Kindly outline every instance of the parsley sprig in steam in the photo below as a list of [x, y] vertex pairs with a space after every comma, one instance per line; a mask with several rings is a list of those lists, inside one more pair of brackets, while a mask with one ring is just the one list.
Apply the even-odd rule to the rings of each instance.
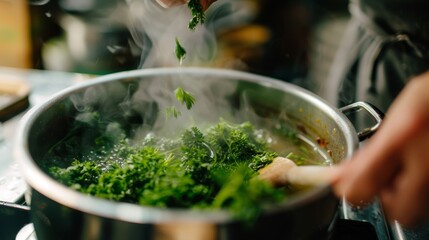
[[203, 24], [205, 21], [205, 13], [201, 4], [199, 0], [190, 0], [188, 3], [188, 7], [191, 11], [192, 18], [190, 20], [188, 24], [188, 28], [191, 30], [195, 30], [196, 26], [199, 24]]
[[[193, 30], [191, 31], [195, 30], [197, 25], [199, 24], [203, 24], [205, 21], [205, 13], [201, 4], [199, 0], [190, 0], [188, 3], [188, 7], [191, 11], [192, 18], [190, 20], [188, 24], [188, 29]], [[175, 47], [175, 51], [176, 57], [179, 61], [181, 65], [186, 55], [186, 51], [184, 47], [180, 44], [179, 40], [176, 36], [175, 43], [176, 43]]]
[[182, 87], [178, 87], [175, 91], [175, 95], [177, 99], [181, 104], [185, 104], [186, 108], [189, 110], [191, 109], [195, 102], [195, 97], [188, 92], [183, 89]]
[[186, 56], [186, 51], [179, 41], [179, 40], [176, 36], [175, 43], [176, 43], [175, 52], [176, 58], [178, 59], [179, 63], [179, 64], [183, 64], [182, 63]]
[[[177, 101], [178, 99], [179, 103], [184, 104], [189, 111], [191, 109], [195, 102], [195, 97], [181, 87], [179, 87], [174, 91]], [[175, 43], [176, 41], [175, 53], [180, 65], [182, 64], [183, 60], [186, 56], [186, 51], [180, 43], [178, 38], [176, 36]], [[174, 106], [170, 106], [166, 108], [166, 117], [168, 118], [172, 116], [176, 118], [181, 115], [181, 111], [179, 110]]]
[[[185, 105], [188, 110], [190, 110], [194, 104], [195, 102], [195, 97], [190, 93], [186, 91], [181, 87], [178, 87], [174, 92], [177, 100], [180, 104]], [[175, 118], [179, 117], [181, 115], [181, 111], [174, 106], [170, 106], [166, 108], [166, 117], [168, 118], [172, 116]]]

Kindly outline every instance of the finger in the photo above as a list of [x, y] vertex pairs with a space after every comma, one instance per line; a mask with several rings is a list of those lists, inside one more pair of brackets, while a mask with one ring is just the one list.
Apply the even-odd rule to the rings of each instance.
[[348, 202], [354, 205], [364, 205], [369, 202], [371, 202], [374, 197], [387, 183], [393, 179], [399, 168], [399, 161], [392, 158], [390, 163], [385, 166], [382, 161], [372, 160], [369, 154], [371, 151], [366, 149], [361, 151], [350, 161], [342, 167], [340, 175], [334, 184], [333, 184], [335, 192], [340, 196], [344, 196]]
[[377, 137], [387, 142], [375, 141], [377, 143], [371, 148], [375, 150], [379, 148], [378, 154], [387, 153], [400, 149], [405, 145], [405, 140], [410, 139], [424, 127], [426, 126], [429, 116], [429, 94], [427, 94], [427, 89], [429, 89], [429, 71], [428, 73], [418, 78], [411, 80], [389, 109], [383, 122], [379, 132], [383, 132]]
[[418, 177], [404, 176], [399, 178], [400, 179], [396, 186], [390, 189], [382, 191], [380, 194], [380, 199], [386, 215], [389, 220], [396, 220], [405, 226], [410, 227], [414, 226], [427, 217], [428, 209], [427, 204], [429, 200], [427, 193], [421, 190], [426, 188], [427, 179]]
[[411, 147], [404, 151], [404, 158], [408, 160], [404, 162], [401, 172], [390, 187], [381, 192], [380, 197], [386, 213], [389, 219], [394, 220], [398, 220], [402, 225], [409, 226], [414, 226], [423, 219], [428, 216], [429, 208], [428, 204], [429, 200], [429, 189], [428, 185], [429, 179], [429, 151], [427, 147], [429, 144], [429, 130], [423, 130], [422, 133], [411, 142]]
[[180, 5], [186, 4], [187, 1], [185, 0], [155, 0], [159, 3], [158, 4], [165, 8], [168, 8]]
[[[352, 159], [342, 166], [341, 171], [334, 184], [334, 188], [338, 194], [344, 195], [349, 202], [353, 204], [360, 205], [370, 202], [379, 191], [393, 179], [399, 170], [400, 166], [400, 160], [397, 156], [402, 143], [409, 141], [417, 131], [418, 122], [407, 121], [403, 122], [393, 118], [393, 120], [386, 119], [378, 133], [371, 139], [354, 155]], [[391, 126], [399, 127], [401, 129], [396, 132], [391, 130]]]
[[[427, 112], [426, 106], [422, 107], [421, 99], [416, 98], [412, 95], [422, 90], [412, 85], [398, 97], [398, 99], [387, 114], [380, 129], [350, 161], [342, 167], [341, 172], [336, 178], [334, 182], [334, 188], [337, 194], [344, 194], [349, 201], [354, 204], [361, 204], [369, 201], [385, 187], [394, 178], [398, 171], [400, 158], [397, 157], [403, 147], [406, 146], [426, 123], [427, 117], [423, 113]], [[424, 93], [425, 97], [428, 94]]]

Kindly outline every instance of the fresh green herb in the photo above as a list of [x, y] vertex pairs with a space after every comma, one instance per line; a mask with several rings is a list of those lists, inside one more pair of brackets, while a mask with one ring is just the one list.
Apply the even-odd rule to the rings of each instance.
[[248, 122], [236, 125], [223, 120], [208, 129], [207, 138], [208, 143], [213, 147], [213, 150], [216, 154], [216, 162], [230, 166], [241, 162], [251, 162], [253, 158], [267, 151], [265, 139], [259, 138], [255, 131], [253, 125]]
[[[189, 110], [191, 109], [195, 102], [195, 97], [188, 92], [183, 89], [182, 87], [178, 87], [174, 92], [177, 100], [182, 104], [185, 104], [186, 108]], [[168, 106], [170, 107], [166, 107], [166, 117], [167, 119], [171, 117], [172, 116], [175, 118], [179, 117], [181, 115], [181, 111], [179, 110], [174, 106]]]
[[248, 166], [255, 171], [258, 171], [264, 167], [272, 162], [274, 158], [278, 156], [279, 155], [275, 152], [271, 152], [265, 151], [266, 152], [259, 153], [253, 156], [252, 160], [251, 161]]
[[203, 24], [205, 20], [205, 12], [204, 12], [200, 2], [199, 0], [190, 0], [188, 3], [188, 7], [191, 11], [192, 18], [190, 20], [188, 24], [188, 28], [191, 30], [195, 30], [196, 26], [199, 24]]
[[68, 185], [77, 190], [81, 190], [87, 188], [98, 181], [98, 177], [102, 172], [101, 168], [94, 162], [89, 161], [81, 162], [76, 160], [72, 162], [70, 167], [64, 169], [56, 166], [51, 168], [51, 173], [55, 178], [60, 180], [63, 184]]
[[166, 117], [169, 118], [172, 116], [175, 118], [179, 117], [181, 115], [181, 111], [176, 108], [177, 107], [171, 106], [166, 108]]
[[[201, 4], [199, 0], [189, 0], [188, 4], [188, 8], [190, 9], [192, 17], [189, 22], [188, 25], [188, 29], [193, 30], [191, 31], [195, 30], [198, 24], [203, 24], [205, 21], [205, 13]], [[176, 36], [175, 41], [175, 53], [176, 57], [179, 61], [181, 65], [186, 56], [186, 51], [184, 47], [181, 44], [178, 38]]]
[[175, 50], [176, 57], [179, 61], [179, 62], [181, 65], [183, 61], [186, 56], [186, 51], [180, 43], [178, 38], [176, 36], [175, 43], [176, 43]]
[[185, 104], [187, 109], [190, 110], [194, 104], [195, 102], [195, 97], [188, 92], [183, 89], [182, 87], [178, 87], [175, 91], [176, 98], [181, 104]]
[[[221, 120], [220, 122], [204, 130], [194, 127], [185, 130], [178, 139], [170, 139], [151, 137], [145, 138], [138, 146], [130, 146], [126, 139], [118, 141], [110, 150], [96, 144], [101, 150], [96, 149], [77, 160], [72, 156], [65, 157], [65, 161], [73, 162], [69, 167], [48, 167], [49, 173], [61, 182], [79, 191], [102, 198], [151, 206], [163, 207], [211, 209], [227, 209], [238, 219], [253, 222], [261, 212], [265, 204], [277, 203], [285, 198], [284, 189], [278, 189], [253, 177], [258, 174], [256, 170], [270, 163], [276, 154], [268, 150], [266, 142], [260, 138], [252, 124], [247, 122], [240, 124], [234, 124]], [[51, 158], [56, 156], [48, 156], [47, 161]]]
[[274, 188], [266, 182], [258, 180], [254, 177], [256, 173], [244, 165], [240, 164], [227, 175], [221, 173], [221, 181], [222, 187], [216, 195], [213, 201], [213, 208], [223, 208], [225, 207], [235, 215], [247, 221], [246, 223], [252, 223], [262, 211], [265, 204], [279, 202], [285, 198], [284, 192]]

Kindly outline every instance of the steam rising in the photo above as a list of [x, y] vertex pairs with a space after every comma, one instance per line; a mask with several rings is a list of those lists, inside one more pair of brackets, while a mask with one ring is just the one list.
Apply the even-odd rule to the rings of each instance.
[[[246, 107], [241, 106], [240, 110], [231, 111], [231, 104], [228, 99], [237, 88], [237, 82], [224, 79], [218, 76], [182, 74], [179, 67], [176, 74], [157, 77], [150, 77], [141, 81], [117, 82], [91, 87], [82, 94], [74, 95], [71, 99], [78, 112], [77, 121], [88, 122], [94, 121], [94, 115], [87, 112], [98, 111], [103, 118], [97, 121], [122, 122], [131, 128], [131, 135], [139, 139], [154, 131], [158, 135], [173, 134], [191, 125], [198, 125], [217, 122], [220, 117], [226, 118], [245, 113], [247, 121], [251, 115]], [[242, 23], [248, 20], [249, 14], [246, 8], [241, 5], [240, 1], [226, 0], [220, 0], [210, 7], [206, 14], [206, 24], [197, 26], [194, 31], [188, 30], [188, 23], [191, 17], [190, 11], [186, 5], [166, 9], [162, 7], [154, 0], [127, 0], [129, 11], [129, 29], [136, 43], [142, 51], [140, 68], [147, 68], [179, 66], [179, 62], [174, 53], [175, 47], [175, 39], [178, 38], [187, 52], [183, 65], [188, 66], [210, 66], [216, 56], [217, 46], [215, 33], [218, 29]], [[180, 86], [196, 98], [196, 103], [191, 110], [179, 104], [174, 94], [174, 90]], [[172, 117], [167, 120], [165, 110], [172, 106], [180, 110], [181, 116], [176, 119]], [[115, 124], [107, 127], [105, 131], [110, 131], [115, 135], [122, 135]]]
[[[230, 112], [231, 108], [230, 103], [226, 100], [236, 88], [236, 83], [232, 82], [224, 81], [225, 84], [214, 84], [222, 79], [208, 76], [203, 76], [181, 75], [179, 74], [157, 79], [153, 81], [142, 81], [136, 94], [132, 99], [133, 103], [138, 103], [152, 101], [156, 101], [160, 109], [159, 116], [153, 127], [154, 131], [163, 135], [170, 133], [174, 133], [192, 125], [199, 125], [205, 123], [218, 121], [220, 116], [231, 116]], [[196, 97], [196, 104], [188, 111], [185, 106], [179, 104], [174, 94], [174, 90], [179, 86], [186, 86], [186, 90]], [[170, 106], [174, 106], [181, 111], [181, 115], [177, 118], [171, 117], [166, 119], [165, 109]], [[137, 134], [143, 136], [147, 134], [145, 126], [142, 126], [140, 134]], [[141, 109], [137, 111], [146, 112], [146, 109]]]
[[[124, 82], [116, 81], [87, 88], [82, 94], [70, 96], [75, 108], [79, 111], [75, 119], [79, 122], [84, 122], [92, 126], [105, 125], [106, 134], [112, 136], [129, 136], [139, 141], [149, 134], [154, 134], [160, 136], [176, 136], [185, 128], [192, 126], [203, 127], [218, 122], [221, 117], [234, 122], [256, 119], [256, 114], [247, 102], [245, 91], [240, 98], [232, 101], [231, 96], [236, 96], [238, 81], [230, 81], [218, 75], [200, 74], [184, 74], [178, 70], [177, 74], [172, 74], [155, 77], [146, 77], [142, 79], [128, 79]], [[196, 97], [196, 104], [188, 111], [185, 106], [180, 104], [175, 97], [174, 90], [179, 86], [183, 86]], [[177, 118], [171, 117], [167, 119], [165, 109], [173, 105], [183, 113]], [[234, 101], [242, 104], [232, 108]], [[122, 125], [123, 131], [118, 131]]]
[[166, 66], [176, 66], [179, 64], [174, 54], [175, 38], [177, 37], [188, 53], [184, 63], [195, 65], [203, 61], [206, 62], [212, 60], [216, 51], [216, 40], [213, 32], [207, 28], [199, 26], [194, 32], [187, 28], [191, 14], [186, 5], [182, 6], [165, 9], [153, 0], [146, 0], [144, 1], [133, 1], [129, 3], [131, 22], [129, 29], [137, 45], [142, 49], [142, 53], [140, 67], [144, 68]]
[[197, 26], [195, 30], [188, 29], [188, 23], [191, 18], [191, 13], [188, 7], [185, 5], [168, 8], [163, 8], [154, 0], [128, 0], [129, 15], [130, 13], [129, 29], [134, 40], [142, 51], [140, 64], [140, 68], [146, 68], [172, 66], [177, 66], [180, 64], [174, 55], [175, 41], [176, 36], [187, 51], [187, 56], [182, 65], [192, 66], [211, 65], [216, 56], [216, 53], [218, 49], [216, 36], [216, 32], [231, 27], [242, 24], [251, 18], [248, 8], [241, 1], [227, 0], [219, 0], [210, 7], [206, 12], [206, 19], [205, 24]]

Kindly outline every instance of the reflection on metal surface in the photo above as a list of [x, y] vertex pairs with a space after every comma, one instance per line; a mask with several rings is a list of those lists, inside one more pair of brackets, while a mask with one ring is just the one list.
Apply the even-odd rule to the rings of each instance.
[[209, 240], [213, 240], [217, 239], [216, 234], [217, 233], [216, 226], [213, 224], [201, 222], [178, 222], [176, 223], [172, 223], [162, 224], [155, 226], [154, 233], [154, 239], [159, 240], [197, 240], [202, 239]]
[[34, 229], [33, 224], [30, 223], [30, 224], [25, 225], [18, 233], [15, 239], [16, 240], [35, 240], [37, 239], [36, 236]]
[[403, 231], [402, 228], [397, 221], [395, 221], [392, 228], [393, 228], [393, 233], [396, 237], [396, 239], [400, 240], [404, 240], [406, 239]]
[[381, 124], [384, 115], [381, 111], [371, 104], [366, 102], [358, 102], [345, 106], [340, 109], [343, 113], [347, 115], [349, 113], [364, 110], [374, 119], [375, 123], [373, 126], [369, 127], [363, 129], [357, 133], [360, 141], [362, 141], [368, 138], [374, 134], [377, 131]]
[[371, 223], [375, 229], [377, 236], [379, 240], [404, 240], [402, 239], [396, 239], [391, 237], [389, 226], [385, 218], [381, 208], [380, 204], [377, 200], [370, 204], [364, 207], [353, 207], [348, 204], [345, 199], [342, 199], [341, 204], [341, 211], [342, 215], [341, 218], [352, 220], [362, 221]]

